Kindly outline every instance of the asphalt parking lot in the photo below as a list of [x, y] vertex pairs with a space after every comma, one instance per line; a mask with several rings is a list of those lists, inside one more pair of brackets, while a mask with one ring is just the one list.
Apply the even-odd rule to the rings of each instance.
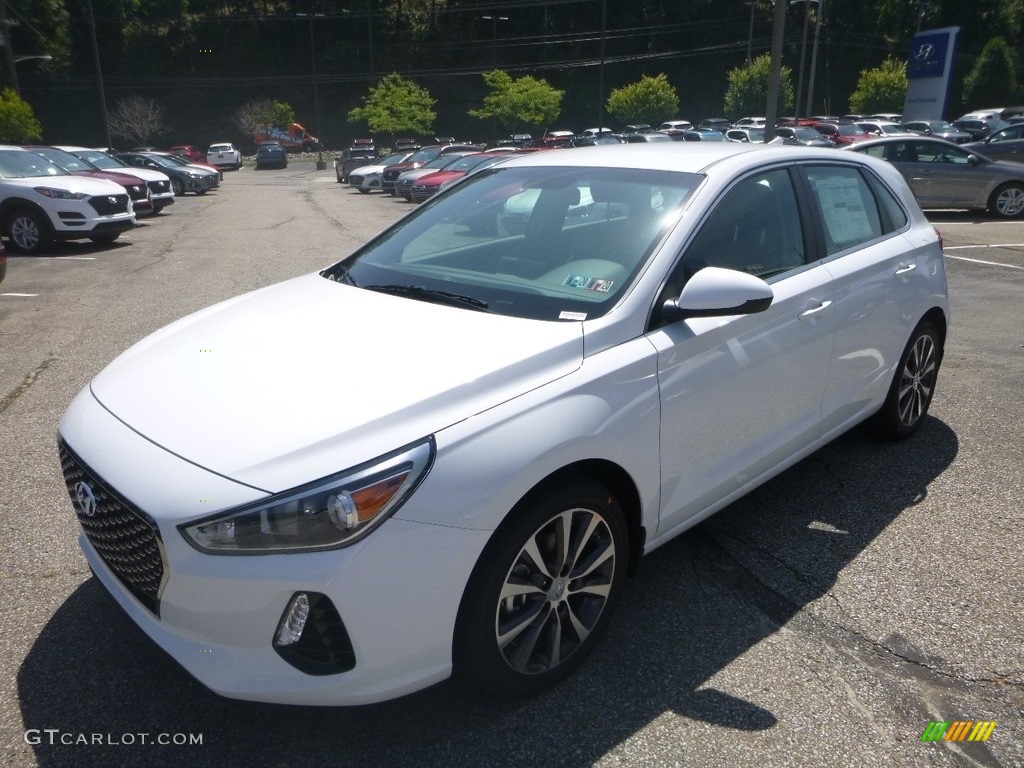
[[[913, 440], [887, 444], [856, 430], [643, 560], [603, 642], [577, 675], [536, 699], [484, 699], [449, 682], [395, 701], [354, 709], [286, 707], [225, 700], [205, 690], [134, 627], [92, 577], [75, 541], [78, 528], [56, 461], [57, 422], [75, 394], [116, 355], [151, 331], [211, 303], [324, 266], [350, 251], [411, 206], [394, 198], [357, 194], [307, 163], [294, 163], [285, 171], [227, 173], [221, 188], [203, 197], [187, 197], [108, 247], [65, 243], [43, 258], [9, 255], [7, 279], [0, 286], [0, 607], [0, 764], [15, 766], [562, 766], [908, 766], [1024, 767], [1024, 322], [1024, 226], [953, 211], [930, 216], [943, 233], [953, 311], [951, 332], [930, 418]], [[922, 731], [934, 721], [997, 721], [988, 742], [921, 743]], [[338, 329], [339, 350], [349, 329]]]

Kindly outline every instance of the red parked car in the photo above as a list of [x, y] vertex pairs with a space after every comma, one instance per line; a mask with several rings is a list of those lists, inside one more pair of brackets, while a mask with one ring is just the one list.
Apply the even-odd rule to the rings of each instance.
[[170, 153], [179, 155], [187, 158], [190, 162], [202, 164], [206, 164], [206, 155], [193, 145], [174, 145], [165, 150]]
[[513, 153], [477, 153], [463, 156], [450, 165], [415, 180], [411, 190], [411, 200], [417, 204], [428, 199], [438, 192], [443, 184], [459, 179], [471, 171], [481, 169], [508, 159], [508, 155]]
[[403, 172], [421, 167], [424, 163], [429, 162], [442, 154], [446, 154], [450, 152], [479, 152], [481, 147], [470, 144], [441, 144], [424, 147], [418, 150], [401, 163], [386, 167], [382, 175], [382, 192], [397, 196], [396, 185], [396, 180]]
[[875, 138], [853, 123], [842, 123], [820, 122], [812, 126], [817, 131], [833, 141], [835, 146], [842, 147], [850, 144]]

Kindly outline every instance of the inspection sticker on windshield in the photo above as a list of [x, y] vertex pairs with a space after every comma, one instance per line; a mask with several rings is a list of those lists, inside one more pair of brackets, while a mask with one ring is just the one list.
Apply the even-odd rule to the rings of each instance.
[[605, 279], [601, 279], [569, 274], [563, 282], [563, 286], [578, 288], [600, 292], [610, 292], [614, 281]]

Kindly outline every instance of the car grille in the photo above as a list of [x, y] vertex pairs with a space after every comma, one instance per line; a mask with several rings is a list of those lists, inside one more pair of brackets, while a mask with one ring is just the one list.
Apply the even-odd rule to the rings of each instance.
[[409, 180], [401, 180], [396, 182], [395, 187], [398, 193], [403, 196], [410, 196], [413, 185], [413, 181]]
[[147, 183], [149, 188], [153, 194], [160, 194], [170, 191], [170, 181], [151, 181]]
[[402, 171], [400, 170], [385, 170], [383, 174], [383, 181], [394, 183]]
[[349, 184], [353, 186], [360, 186], [363, 180], [363, 177], [358, 175], [349, 175]]
[[[62, 471], [76, 514], [84, 532], [95, 550], [118, 579], [153, 614], [159, 616], [160, 598], [166, 579], [162, 541], [156, 524], [148, 515], [137, 509], [108, 486], [61, 440], [58, 447]], [[95, 504], [82, 503], [90, 490]]]
[[97, 196], [89, 198], [90, 205], [101, 215], [112, 215], [124, 213], [128, 212], [129, 198], [127, 194], [121, 195]]
[[411, 191], [412, 199], [417, 202], [421, 202], [427, 200], [438, 191], [438, 187], [434, 186], [420, 185], [413, 185]]
[[146, 200], [148, 197], [148, 191], [146, 185], [133, 185], [126, 188], [130, 197], [133, 201]]

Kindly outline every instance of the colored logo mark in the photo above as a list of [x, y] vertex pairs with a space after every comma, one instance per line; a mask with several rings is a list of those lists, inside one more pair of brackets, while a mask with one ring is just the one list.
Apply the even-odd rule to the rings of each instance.
[[930, 721], [919, 739], [923, 742], [950, 741], [960, 742], [965, 741], [987, 741], [997, 725], [997, 721]]

